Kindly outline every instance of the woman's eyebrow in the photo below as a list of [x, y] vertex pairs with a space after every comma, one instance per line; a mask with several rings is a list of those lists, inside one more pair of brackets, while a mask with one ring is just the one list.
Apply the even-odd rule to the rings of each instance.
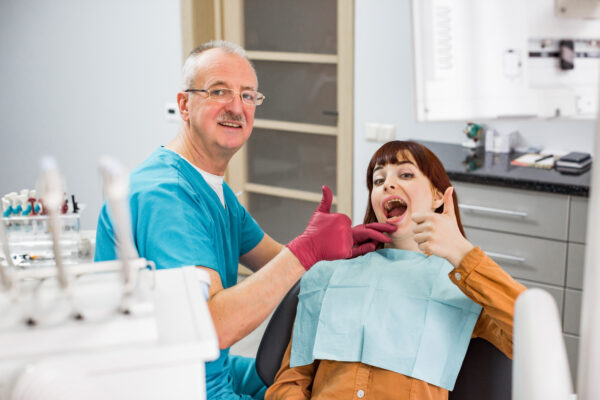
[[402, 160], [404, 161], [400, 161], [396, 164], [394, 165], [410, 164], [414, 166], [415, 165], [412, 161], [408, 160]]
[[[395, 165], [410, 164], [414, 166], [415, 165], [412, 161], [408, 160], [403, 160], [393, 164]], [[373, 169], [373, 173], [374, 173], [379, 170], [384, 168], [384, 165], [378, 165]]]

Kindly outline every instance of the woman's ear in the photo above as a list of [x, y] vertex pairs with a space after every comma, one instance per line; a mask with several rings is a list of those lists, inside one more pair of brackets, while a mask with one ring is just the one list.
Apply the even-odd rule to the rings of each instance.
[[433, 198], [433, 210], [437, 210], [438, 208], [444, 204], [444, 200], [443, 195], [440, 191], [433, 187], [432, 186]]

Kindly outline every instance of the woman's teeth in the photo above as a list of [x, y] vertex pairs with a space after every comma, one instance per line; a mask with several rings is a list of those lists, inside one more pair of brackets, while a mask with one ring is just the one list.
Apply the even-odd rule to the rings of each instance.
[[407, 208], [406, 202], [399, 198], [388, 200], [385, 204], [385, 211], [388, 218], [398, 217], [404, 214]]

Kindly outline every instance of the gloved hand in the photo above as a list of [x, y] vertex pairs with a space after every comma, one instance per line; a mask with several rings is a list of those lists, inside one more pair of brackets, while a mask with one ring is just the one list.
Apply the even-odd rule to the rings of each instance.
[[288, 243], [287, 246], [290, 250], [298, 259], [305, 269], [308, 270], [316, 263], [323, 260], [332, 260], [351, 257], [353, 253], [353, 239], [351, 221], [349, 217], [343, 214], [337, 213], [330, 213], [330, 208], [332, 201], [332, 193], [329, 187], [323, 186], [323, 196], [321, 202], [311, 217], [307, 227], [303, 233]]
[[386, 243], [391, 242], [391, 238], [383, 233], [384, 232], [391, 233], [397, 230], [397, 226], [384, 223], [370, 223], [368, 224], [364, 224], [358, 225], [352, 228], [353, 243], [352, 258], [362, 255], [375, 250], [379, 242], [383, 242]]

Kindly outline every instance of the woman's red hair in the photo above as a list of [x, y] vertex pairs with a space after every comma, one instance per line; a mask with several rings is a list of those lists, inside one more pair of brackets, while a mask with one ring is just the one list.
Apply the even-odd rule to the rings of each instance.
[[[424, 146], [418, 143], [410, 141], [391, 141], [380, 147], [371, 158], [367, 171], [366, 178], [367, 187], [369, 192], [369, 199], [366, 212], [364, 219], [365, 224], [373, 222], [377, 222], [376, 216], [371, 203], [371, 195], [373, 187], [373, 171], [376, 166], [384, 166], [388, 164], [395, 164], [407, 159], [413, 158], [421, 172], [428, 178], [434, 188], [436, 189], [443, 195], [446, 189], [451, 186], [450, 180], [441, 162], [436, 155]], [[456, 191], [453, 191], [454, 210], [460, 232], [466, 237], [461, 221]], [[443, 213], [443, 204], [434, 211], [438, 213]]]

